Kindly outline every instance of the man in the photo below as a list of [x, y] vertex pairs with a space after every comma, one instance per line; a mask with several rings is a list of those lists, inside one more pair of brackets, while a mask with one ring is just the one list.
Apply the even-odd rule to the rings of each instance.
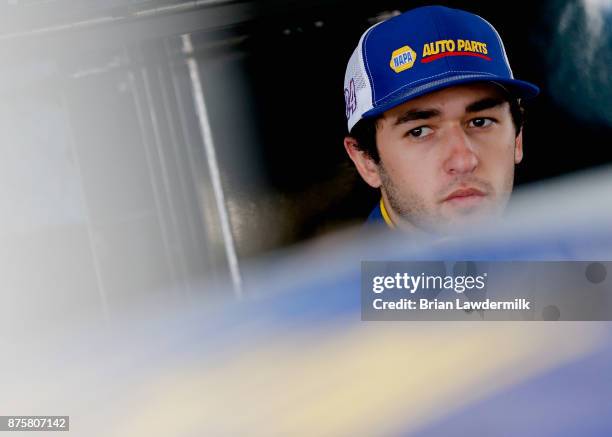
[[513, 186], [514, 167], [523, 157], [521, 99], [533, 97], [540, 91], [535, 85], [514, 79], [501, 39], [495, 29], [481, 17], [464, 11], [438, 6], [428, 6], [412, 10], [371, 27], [362, 36], [348, 63], [344, 88], [349, 134], [344, 141], [345, 148], [361, 176], [369, 185], [381, 190], [381, 200], [367, 220], [413, 232], [446, 233], [500, 214], [507, 203]]

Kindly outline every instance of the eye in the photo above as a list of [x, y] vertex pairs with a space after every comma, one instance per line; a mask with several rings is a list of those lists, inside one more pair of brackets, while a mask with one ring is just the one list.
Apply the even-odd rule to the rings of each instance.
[[407, 136], [410, 136], [416, 138], [423, 138], [431, 134], [434, 131], [430, 128], [425, 126], [421, 126], [408, 131]]
[[489, 118], [477, 118], [470, 121], [469, 124], [470, 127], [481, 128], [485, 128], [493, 124], [493, 119]]

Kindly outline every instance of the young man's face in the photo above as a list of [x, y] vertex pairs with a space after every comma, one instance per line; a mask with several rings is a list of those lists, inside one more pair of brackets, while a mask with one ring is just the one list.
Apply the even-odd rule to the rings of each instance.
[[500, 89], [492, 84], [480, 83], [452, 87], [417, 98], [385, 112], [378, 122], [376, 137], [380, 159], [379, 165], [370, 161], [357, 166], [365, 180], [371, 185], [380, 188], [391, 219], [400, 227], [435, 232], [446, 231], [458, 225], [466, 225], [501, 212], [506, 205], [513, 187], [514, 165], [522, 160], [522, 134], [517, 135], [511, 116], [509, 105]]

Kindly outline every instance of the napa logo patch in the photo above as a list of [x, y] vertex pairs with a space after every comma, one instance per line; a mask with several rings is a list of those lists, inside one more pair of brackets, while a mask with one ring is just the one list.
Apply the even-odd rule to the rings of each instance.
[[406, 45], [394, 51], [391, 55], [390, 68], [397, 73], [399, 73], [408, 69], [412, 68], [416, 60], [416, 53], [411, 47]]

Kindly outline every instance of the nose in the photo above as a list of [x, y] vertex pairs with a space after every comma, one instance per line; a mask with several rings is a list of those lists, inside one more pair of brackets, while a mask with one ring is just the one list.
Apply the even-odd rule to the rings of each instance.
[[479, 159], [475, 152], [469, 137], [460, 126], [455, 126], [449, 130], [447, 139], [448, 153], [444, 162], [444, 169], [448, 174], [457, 175], [471, 173], [476, 169], [479, 163]]

